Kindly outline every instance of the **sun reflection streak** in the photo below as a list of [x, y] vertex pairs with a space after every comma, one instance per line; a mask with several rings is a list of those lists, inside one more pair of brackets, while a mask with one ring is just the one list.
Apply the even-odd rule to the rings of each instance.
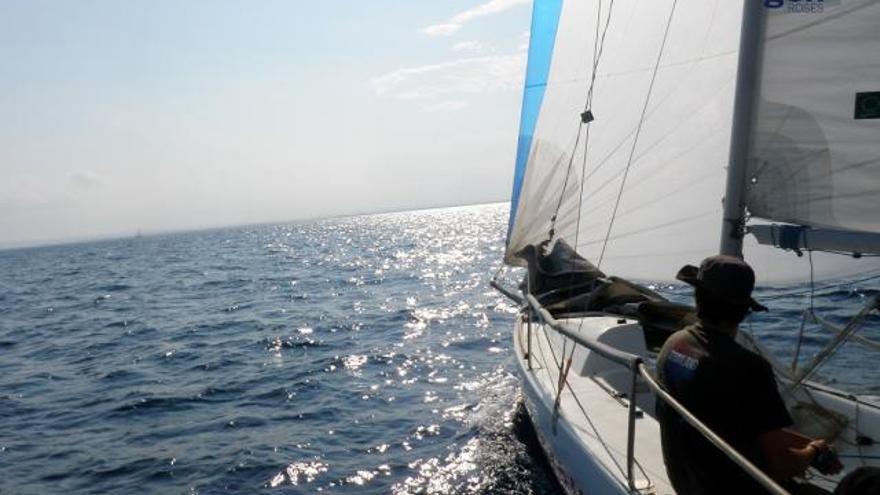
[[285, 469], [274, 476], [269, 484], [273, 488], [281, 485], [287, 483], [295, 486], [301, 483], [310, 483], [323, 473], [327, 472], [329, 468], [327, 464], [314, 460], [315, 461], [299, 462], [288, 465]]

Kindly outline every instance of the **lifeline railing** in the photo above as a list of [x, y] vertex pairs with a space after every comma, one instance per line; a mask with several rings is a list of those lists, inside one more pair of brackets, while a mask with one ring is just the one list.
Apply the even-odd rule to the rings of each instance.
[[[880, 296], [875, 295], [868, 300], [863, 307], [844, 327], [840, 328], [815, 314], [811, 309], [807, 310], [815, 322], [819, 323], [821, 327], [830, 330], [836, 334], [826, 346], [820, 351], [816, 355], [807, 366], [802, 369], [796, 369], [793, 364], [794, 380], [787, 390], [793, 390], [805, 382], [833, 355], [848, 341], [853, 340], [876, 350], [879, 343], [854, 334], [860, 329], [871, 312], [880, 309]], [[803, 336], [802, 334], [797, 345], [800, 347]]]
[[[613, 362], [628, 368], [631, 373], [631, 379], [628, 412], [627, 455], [627, 482], [630, 492], [637, 492], [634, 476], [635, 447], [636, 391], [638, 377], [641, 376], [658, 397], [678, 412], [681, 416], [685, 420], [708, 440], [770, 492], [779, 495], [791, 495], [787, 491], [734, 449], [692, 414], [661, 387], [653, 377], [640, 356], [619, 350], [592, 338], [586, 337], [570, 330], [557, 320], [529, 293], [525, 299], [502, 286], [493, 280], [490, 285], [501, 293], [528, 310], [528, 321], [531, 322], [533, 314], [537, 314], [544, 323], [576, 343]], [[531, 328], [529, 324], [527, 359], [531, 360]]]

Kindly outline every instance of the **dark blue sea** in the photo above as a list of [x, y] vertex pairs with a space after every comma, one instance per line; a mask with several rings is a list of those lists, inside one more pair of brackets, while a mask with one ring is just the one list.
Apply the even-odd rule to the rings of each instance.
[[[152, 236], [37, 248], [0, 251], [0, 494], [89, 493], [185, 494], [242, 493], [551, 493], [557, 489], [520, 406], [509, 335], [516, 307], [487, 286], [502, 257], [507, 205], [489, 205]], [[807, 286], [762, 291], [775, 310], [752, 326], [780, 359], [789, 359], [801, 313], [810, 296]], [[876, 359], [857, 347], [824, 367], [823, 379], [878, 395]], [[855, 305], [878, 292], [878, 279], [870, 275], [841, 286], [817, 288], [814, 305], [844, 323]], [[808, 359], [828, 338], [825, 332], [808, 325], [804, 354]], [[660, 286], [659, 291], [685, 301], [685, 288]], [[878, 324], [874, 317], [864, 335], [878, 338]]]

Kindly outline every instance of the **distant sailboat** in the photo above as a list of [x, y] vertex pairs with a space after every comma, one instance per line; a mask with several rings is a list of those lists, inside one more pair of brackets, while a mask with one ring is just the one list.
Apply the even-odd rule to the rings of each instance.
[[[757, 272], [759, 285], [816, 279], [832, 280], [877, 269], [880, 250], [880, 27], [880, 1], [535, 0], [505, 263], [530, 268], [521, 295], [493, 280], [494, 285], [523, 306], [513, 336], [527, 409], [562, 484], [573, 494], [673, 493], [662, 459], [658, 424], [653, 415], [657, 387], [648, 364], [666, 335], [692, 318], [687, 307], [672, 304], [651, 290], [609, 275], [652, 281], [670, 281], [680, 266], [719, 252], [745, 257]], [[782, 393], [800, 429], [833, 440], [847, 469], [880, 463], [880, 406], [867, 399], [819, 385], [809, 378], [845, 341], [854, 340], [878, 351], [880, 345], [854, 334], [879, 305], [874, 297], [852, 312], [853, 318], [809, 364], [800, 368], [774, 363]], [[725, 451], [775, 494], [786, 492], [733, 451]], [[840, 477], [823, 477], [815, 482], [832, 490]], [[811, 309], [805, 316], [827, 327], [833, 327]], [[773, 359], [744, 334], [744, 344]]]

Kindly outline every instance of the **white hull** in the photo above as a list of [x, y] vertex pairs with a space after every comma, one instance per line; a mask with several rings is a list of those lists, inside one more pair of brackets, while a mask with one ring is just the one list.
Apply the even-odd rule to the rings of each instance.
[[[626, 472], [627, 460], [628, 402], [626, 398], [613, 396], [609, 391], [622, 388], [621, 392], [629, 388], [630, 376], [629, 370], [590, 353], [581, 347], [575, 350], [567, 378], [568, 384], [559, 401], [558, 415], [553, 413], [560, 370], [554, 362], [553, 351], [559, 358], [563, 346], [561, 337], [551, 329], [544, 330], [540, 324], [532, 323], [532, 369], [524, 357], [527, 347], [527, 325], [520, 319], [517, 323], [514, 341], [519, 372], [522, 379], [524, 400], [538, 436], [561, 483], [568, 493], [591, 495], [628, 494]], [[668, 481], [662, 458], [658, 422], [649, 414], [644, 414], [636, 420], [635, 456], [637, 463], [635, 480], [642, 493], [674, 494]], [[584, 319], [579, 332], [601, 335], [610, 327], [617, 327], [617, 317], [592, 317]], [[637, 403], [642, 410], [653, 413], [653, 398], [647, 387], [641, 387]], [[623, 333], [642, 336], [637, 325], [627, 325]], [[599, 367], [591, 367], [591, 376], [582, 376], [581, 369], [592, 364]], [[570, 343], [566, 347], [568, 356], [574, 344]], [[581, 404], [586, 411], [589, 420], [583, 415]], [[633, 351], [631, 344], [626, 350]]]
[[[628, 397], [631, 381], [630, 371], [579, 346], [571, 355], [573, 343], [563, 344], [563, 337], [550, 328], [532, 322], [530, 330], [523, 318], [518, 318], [514, 335], [514, 344], [525, 404], [542, 446], [547, 454], [561, 484], [569, 494], [596, 495], [641, 493], [661, 495], [674, 493], [666, 474], [661, 448], [659, 426], [653, 415], [655, 396], [645, 384], [640, 384], [636, 404], [643, 413], [637, 418], [634, 450], [636, 491], [630, 491], [627, 482]], [[861, 435], [880, 441], [880, 410], [877, 406], [810, 384], [806, 391], [800, 390], [794, 399], [810, 404], [814, 403], [831, 410], [847, 421], [834, 444], [846, 468], [844, 473], [861, 465], [880, 465], [880, 445], [858, 445], [856, 436]], [[569, 329], [630, 353], [647, 357], [642, 330], [636, 323], [609, 316], [592, 316], [580, 319], [560, 321]], [[564, 389], [556, 404], [563, 348], [572, 361]], [[824, 480], [813, 478], [813, 482], [832, 491], [838, 478]], [[530, 347], [531, 359], [525, 357]]]

